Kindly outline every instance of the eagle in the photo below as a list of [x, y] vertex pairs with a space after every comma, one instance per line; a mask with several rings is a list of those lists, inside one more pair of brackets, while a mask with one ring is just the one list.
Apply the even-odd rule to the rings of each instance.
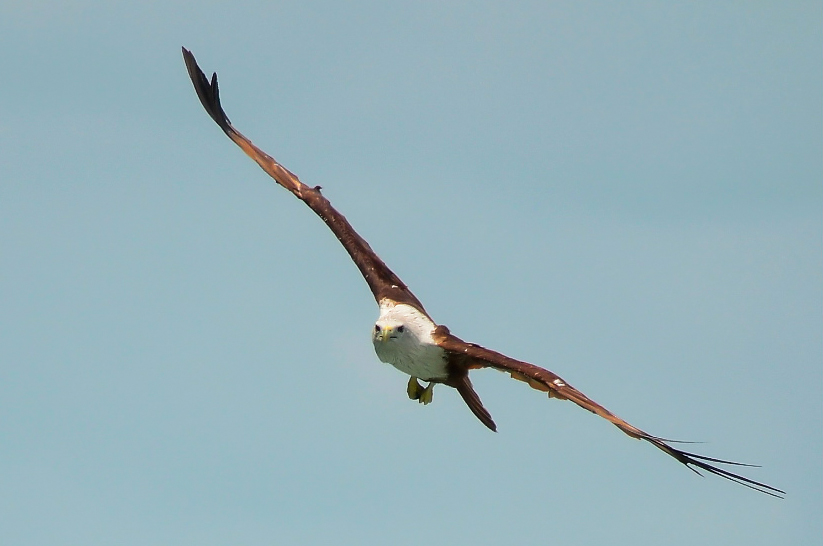
[[434, 385], [441, 384], [454, 388], [474, 415], [492, 431], [496, 431], [496, 424], [473, 388], [468, 372], [475, 369], [490, 368], [503, 372], [552, 398], [569, 401], [609, 421], [630, 437], [650, 443], [698, 474], [702, 470], [774, 497], [783, 498], [784, 491], [732, 472], [717, 465], [756, 466], [687, 452], [672, 446], [677, 442], [652, 435], [632, 425], [589, 398], [553, 372], [461, 339], [433, 320], [420, 301], [322, 194], [320, 186], [310, 187], [234, 128], [221, 105], [216, 72], [209, 80], [199, 67], [192, 53], [183, 46], [182, 53], [193, 86], [204, 108], [225, 134], [279, 184], [303, 202], [323, 220], [344, 247], [366, 281], [379, 307], [379, 316], [372, 329], [372, 341], [378, 358], [408, 375], [407, 396], [423, 405], [432, 402]]

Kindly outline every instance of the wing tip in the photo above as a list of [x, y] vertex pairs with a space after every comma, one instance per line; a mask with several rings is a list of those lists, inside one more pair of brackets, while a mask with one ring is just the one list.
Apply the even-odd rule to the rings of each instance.
[[228, 134], [232, 131], [231, 123], [222, 107], [219, 96], [219, 90], [217, 78], [217, 74], [214, 72], [210, 81], [200, 68], [192, 52], [184, 47], [181, 47], [184, 60], [190, 79], [203, 106], [212, 119]]
[[703, 476], [698, 469], [705, 471], [761, 493], [784, 500], [786, 494], [784, 490], [751, 479], [711, 464], [706, 461], [719, 464], [759, 468], [760, 466], [704, 456], [677, 449], [658, 438], [651, 435], [647, 435], [641, 438], [648, 441], [677, 460], [698, 475]]

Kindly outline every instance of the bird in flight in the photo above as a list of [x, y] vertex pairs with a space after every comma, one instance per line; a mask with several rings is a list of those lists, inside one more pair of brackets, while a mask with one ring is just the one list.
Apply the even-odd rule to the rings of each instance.
[[648, 442], [699, 474], [703, 470], [769, 495], [782, 498], [784, 491], [727, 470], [717, 465], [754, 466], [690, 453], [671, 446], [673, 442], [650, 434], [632, 425], [589, 398], [553, 372], [463, 340], [452, 334], [446, 326], [435, 323], [419, 300], [321, 193], [320, 186], [310, 187], [234, 128], [221, 106], [216, 73], [209, 80], [198, 66], [191, 52], [183, 48], [182, 52], [189, 75], [202, 105], [223, 132], [280, 185], [300, 199], [322, 219], [341, 243], [365, 279], [379, 307], [379, 316], [372, 330], [372, 341], [378, 358], [410, 376], [407, 387], [408, 397], [423, 404], [431, 403], [435, 384], [443, 384], [456, 389], [474, 415], [490, 430], [496, 431], [496, 424], [476, 393], [469, 378], [470, 369], [490, 368], [504, 372], [553, 398], [572, 401], [579, 406], [608, 420], [630, 437]]

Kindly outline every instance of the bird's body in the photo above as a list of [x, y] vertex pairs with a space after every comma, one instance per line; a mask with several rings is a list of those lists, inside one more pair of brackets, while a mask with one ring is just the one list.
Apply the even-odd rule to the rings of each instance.
[[[435, 323], [425, 310], [421, 302], [320, 192], [320, 186], [309, 187], [233, 127], [220, 104], [216, 73], [209, 81], [199, 68], [192, 54], [184, 48], [183, 55], [192, 82], [204, 108], [230, 139], [234, 142], [280, 185], [306, 204], [324, 221], [346, 250], [369, 286], [380, 309], [380, 315], [373, 329], [372, 338], [378, 358], [410, 376], [407, 391], [409, 397], [427, 405], [432, 399], [432, 389], [435, 384], [444, 384], [455, 389], [476, 417], [491, 430], [496, 430], [496, 425], [474, 390], [468, 376], [471, 369], [490, 368], [504, 372], [553, 398], [572, 401], [579, 406], [609, 421], [630, 437], [648, 442], [696, 472], [700, 469], [772, 496], [782, 497], [783, 491], [732, 472], [716, 465], [751, 466], [687, 452], [671, 446], [671, 442], [645, 432], [622, 419], [591, 399], [549, 370], [515, 359], [473, 343], [468, 343], [451, 334], [447, 327]], [[424, 388], [419, 385], [418, 378], [430, 383]]]
[[381, 361], [392, 365], [400, 371], [412, 377], [436, 382], [445, 380], [448, 376], [446, 352], [436, 344], [433, 334], [437, 326], [429, 317], [408, 304], [399, 304], [387, 298], [379, 303], [380, 315], [375, 324], [372, 338], [376, 354]]

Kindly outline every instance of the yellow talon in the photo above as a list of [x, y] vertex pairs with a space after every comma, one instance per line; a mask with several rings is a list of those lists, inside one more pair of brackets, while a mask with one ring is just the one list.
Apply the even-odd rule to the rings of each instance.
[[433, 382], [429, 382], [428, 386], [423, 390], [419, 397], [418, 402], [422, 404], [426, 405], [432, 402], [433, 396], [433, 388], [434, 384]]
[[412, 376], [409, 380], [407, 387], [407, 391], [408, 397], [412, 400], [419, 400], [423, 392], [423, 388], [417, 380], [417, 378]]

